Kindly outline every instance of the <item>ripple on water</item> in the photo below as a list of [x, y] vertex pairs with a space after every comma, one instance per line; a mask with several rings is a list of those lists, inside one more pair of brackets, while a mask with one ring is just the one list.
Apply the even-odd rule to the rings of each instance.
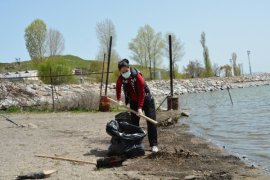
[[256, 87], [240, 89], [232, 89], [231, 93], [234, 104], [232, 107], [227, 91], [210, 92], [201, 94], [188, 94], [180, 97], [180, 106], [190, 109], [192, 115], [190, 117], [188, 122], [190, 123], [192, 131], [216, 142], [221, 145], [225, 145], [231, 151], [239, 154], [243, 154], [253, 161], [265, 166], [270, 170], [270, 92], [270, 86], [265, 86], [261, 87]]

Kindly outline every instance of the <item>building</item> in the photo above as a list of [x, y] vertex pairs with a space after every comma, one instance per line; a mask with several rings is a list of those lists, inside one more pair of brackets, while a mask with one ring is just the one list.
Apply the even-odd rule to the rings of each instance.
[[30, 71], [25, 71], [13, 72], [9, 72], [0, 74], [0, 78], [3, 79], [9, 80], [12, 81], [22, 81], [29, 80], [36, 81], [40, 79], [37, 77], [38, 73], [37, 70], [32, 70]]

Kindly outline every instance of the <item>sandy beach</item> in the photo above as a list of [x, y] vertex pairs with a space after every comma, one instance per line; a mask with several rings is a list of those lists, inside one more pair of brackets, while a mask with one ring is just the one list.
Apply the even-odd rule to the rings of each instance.
[[[115, 113], [22, 113], [18, 114], [5, 114], [19, 124], [23, 124], [27, 127], [19, 128], [1, 118], [0, 123], [0, 139], [1, 145], [0, 160], [0, 179], [6, 180], [13, 179], [18, 175], [44, 170], [53, 169], [58, 171], [48, 179], [185, 179], [269, 179], [269, 177], [260, 172], [260, 170], [249, 166], [243, 163], [239, 158], [229, 154], [223, 150], [212, 144], [187, 132], [188, 125], [180, 122], [176, 125], [168, 127], [159, 127], [158, 130], [160, 152], [154, 156], [150, 153], [147, 137], [144, 140], [146, 155], [145, 156], [127, 160], [121, 167], [97, 170], [94, 165], [86, 164], [80, 164], [64, 161], [40, 158], [33, 155], [36, 154], [46, 154], [91, 161], [95, 162], [98, 158], [106, 156], [106, 152], [110, 142], [110, 136], [106, 134], [105, 127], [108, 121], [114, 119]], [[146, 128], [145, 120], [141, 120], [141, 127]]]

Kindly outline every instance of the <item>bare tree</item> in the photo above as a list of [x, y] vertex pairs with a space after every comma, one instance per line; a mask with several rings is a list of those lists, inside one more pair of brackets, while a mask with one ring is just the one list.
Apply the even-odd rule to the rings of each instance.
[[214, 63], [213, 66], [213, 71], [215, 76], [218, 77], [220, 76], [220, 68], [218, 64]]
[[62, 53], [65, 47], [65, 41], [61, 33], [57, 30], [53, 29], [49, 29], [47, 36], [47, 48], [48, 54], [49, 56], [53, 56], [58, 55]]
[[153, 65], [154, 79], [156, 79], [156, 68], [162, 64], [162, 55], [163, 55], [161, 50], [164, 46], [164, 41], [162, 39], [162, 35], [161, 33], [157, 33], [154, 38], [153, 43]]
[[181, 60], [185, 53], [184, 50], [184, 44], [180, 41], [182, 40], [178, 39], [174, 33], [168, 33], [165, 35], [165, 39], [164, 41], [166, 42], [165, 49], [165, 53], [168, 58], [169, 58], [169, 47], [168, 36], [171, 35], [172, 41], [172, 53], [173, 69], [173, 76], [175, 79], [175, 74], [177, 62], [179, 62]]
[[99, 41], [100, 45], [100, 50], [102, 54], [107, 53], [108, 53], [110, 40], [110, 36], [114, 37], [113, 38], [112, 47], [113, 50], [115, 47], [116, 43], [116, 31], [115, 27], [113, 23], [110, 19], [104, 19], [106, 20], [97, 23], [96, 26], [96, 31], [97, 37]]
[[[107, 58], [108, 56], [109, 49], [110, 43], [110, 37], [112, 36], [113, 38], [111, 50], [111, 57], [110, 70], [114, 71], [112, 76], [109, 76], [109, 80], [111, 81], [118, 77], [118, 71], [117, 64], [120, 59], [120, 57], [115, 49], [117, 36], [115, 27], [113, 23], [110, 19], [106, 19], [104, 20], [96, 23], [96, 34], [99, 41], [100, 46], [97, 55], [97, 59], [103, 61], [104, 57], [104, 55], [105, 53]], [[105, 65], [105, 70], [106, 68], [107, 64], [106, 62]]]
[[201, 64], [198, 60], [193, 60], [195, 61], [189, 61], [189, 65], [188, 63], [187, 67], [184, 67], [184, 70], [187, 75], [192, 78], [201, 77], [204, 70], [204, 69]]

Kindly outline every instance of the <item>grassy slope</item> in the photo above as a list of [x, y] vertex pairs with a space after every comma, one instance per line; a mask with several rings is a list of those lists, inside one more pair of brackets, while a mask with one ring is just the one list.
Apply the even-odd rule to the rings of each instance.
[[[22, 61], [19, 66], [17, 63], [0, 63], [0, 71], [3, 72], [13, 72], [18, 71], [33, 70], [37, 69], [37, 64], [31, 61]], [[85, 60], [79, 57], [71, 55], [63, 55], [62, 57], [66, 60], [73, 69], [78, 68], [89, 68], [92, 62], [93, 64], [94, 60], [93, 61], [89, 60]]]
[[86, 69], [90, 68], [91, 63], [95, 62], [97, 60], [85, 60], [77, 56], [69, 55], [65, 55], [63, 56], [66, 61], [68, 62], [71, 67], [75, 69], [76, 68], [88, 68]]
[[[12, 72], [30, 70], [35, 70], [37, 69], [37, 65], [35, 62], [31, 61], [22, 61], [19, 66], [17, 63], [0, 63], [0, 73], [7, 72]], [[72, 69], [79, 68], [81, 68], [89, 70], [90, 69], [92, 63], [95, 67], [96, 63], [95, 65], [96, 60], [86, 60], [81, 58], [77, 56], [69, 55], [63, 55], [62, 57], [66, 60]], [[141, 71], [146, 79], [150, 78], [149, 77], [149, 69], [143, 68], [141, 66], [137, 65], [133, 65], [131, 66], [135, 67]], [[169, 74], [166, 70], [157, 68], [157, 70], [161, 71], [161, 72], [163, 79], [167, 79]], [[98, 62], [102, 63], [103, 62], [99, 61]], [[100, 65], [101, 68], [101, 63]]]

